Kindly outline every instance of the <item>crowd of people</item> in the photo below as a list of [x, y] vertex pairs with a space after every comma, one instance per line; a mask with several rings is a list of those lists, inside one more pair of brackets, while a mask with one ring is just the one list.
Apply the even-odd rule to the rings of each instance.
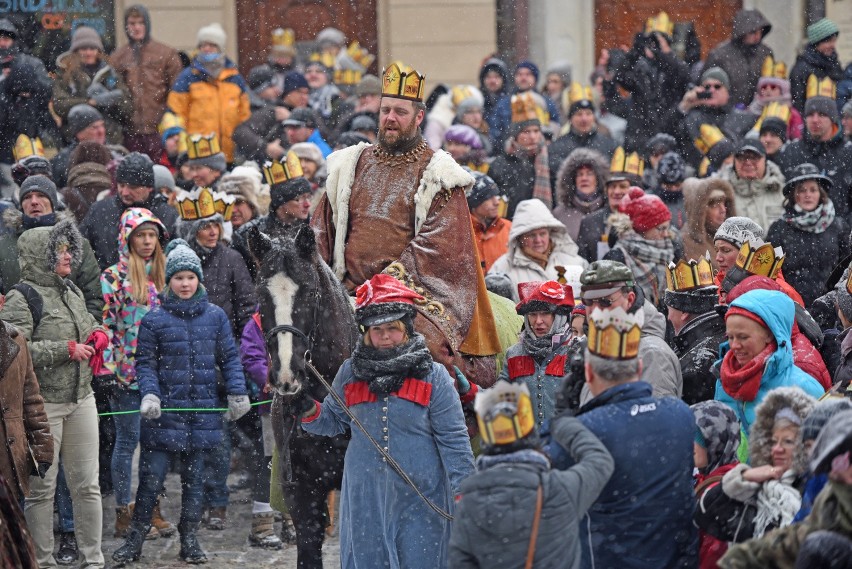
[[[218, 23], [198, 29], [196, 49], [189, 56], [153, 39], [148, 10], [133, 4], [123, 16], [128, 43], [109, 55], [97, 30], [79, 25], [52, 72], [20, 46], [16, 26], [0, 19], [0, 210], [0, 426], [7, 447], [0, 454], [0, 512], [14, 523], [0, 525], [1, 559], [8, 567], [102, 566], [139, 560], [145, 541], [179, 533], [181, 560], [206, 563], [200, 531], [245, 530], [229, 526], [229, 475], [239, 470], [252, 495], [251, 546], [278, 549], [300, 538], [288, 513], [274, 508], [272, 397], [287, 399], [304, 432], [328, 437], [351, 432], [340, 498], [341, 563], [345, 567], [848, 567], [852, 545], [852, 236], [852, 63], [843, 69], [836, 53], [839, 26], [825, 18], [808, 25], [805, 45], [789, 72], [764, 41], [774, 24], [756, 9], [737, 12], [730, 38], [701, 56], [696, 36], [689, 50], [676, 45], [668, 14], [651, 15], [630, 46], [602, 50], [591, 77], [575, 77], [565, 62], [541, 72], [536, 63], [487, 57], [472, 84], [432, 86], [401, 61], [372, 76], [373, 56], [332, 27], [317, 34], [309, 57], [297, 48], [292, 30], [275, 29], [267, 61], [244, 76], [225, 52], [226, 34]], [[355, 304], [356, 340], [324, 400], [287, 391], [290, 369], [266, 350], [262, 258], [251, 244], [257, 234], [314, 248]], [[182, 479], [180, 519], [170, 523], [161, 512], [165, 478], [175, 469]], [[104, 495], [114, 495], [114, 536], [126, 540], [116, 551], [103, 551]], [[276, 297], [275, 318], [284, 318], [284, 301]]]

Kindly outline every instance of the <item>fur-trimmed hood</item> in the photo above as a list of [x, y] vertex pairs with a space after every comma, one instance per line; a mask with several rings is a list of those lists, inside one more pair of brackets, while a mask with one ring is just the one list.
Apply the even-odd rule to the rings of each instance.
[[580, 147], [573, 151], [562, 163], [558, 170], [556, 191], [558, 203], [568, 207], [574, 207], [573, 199], [576, 189], [573, 181], [580, 166], [589, 166], [594, 170], [597, 181], [597, 193], [603, 196], [605, 183], [609, 175], [609, 165], [602, 154], [594, 150]]
[[816, 403], [815, 399], [797, 387], [780, 387], [769, 392], [757, 408], [755, 413], [756, 417], [749, 434], [750, 466], [759, 466], [771, 464], [772, 433], [775, 422], [776, 415], [781, 409], [788, 408], [803, 421], [811, 411]]
[[58, 277], [54, 271], [58, 258], [57, 253], [61, 245], [67, 245], [72, 256], [72, 267], [76, 268], [81, 265], [83, 254], [83, 238], [73, 221], [68, 218], [51, 227], [38, 227], [23, 232], [18, 239], [18, 246], [22, 280], [29, 280], [42, 284], [55, 283]]
[[715, 231], [709, 234], [706, 226], [707, 206], [711, 196], [719, 190], [725, 193], [725, 204], [728, 217], [736, 216], [735, 200], [734, 191], [730, 183], [718, 178], [687, 178], [683, 184], [682, 190], [684, 197], [684, 210], [687, 220], [684, 233], [688, 234], [691, 239], [699, 243], [707, 242], [711, 251]]
[[[2, 212], [2, 220], [5, 226], [19, 236], [24, 231], [23, 226], [23, 213], [19, 208], [13, 207], [9, 207]], [[71, 211], [66, 209], [66, 210], [55, 211], [57, 223], [66, 220], [76, 221]]]

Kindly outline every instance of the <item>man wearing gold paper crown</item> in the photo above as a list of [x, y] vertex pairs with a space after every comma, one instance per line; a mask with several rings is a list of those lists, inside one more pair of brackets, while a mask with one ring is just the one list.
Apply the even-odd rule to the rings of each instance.
[[[693, 447], [695, 419], [687, 405], [676, 397], [659, 397], [652, 395], [652, 386], [640, 379], [644, 374], [644, 358], [640, 354], [640, 338], [643, 334], [643, 310], [629, 313], [620, 307], [606, 310], [594, 307], [588, 319], [588, 346], [585, 352], [585, 380], [592, 399], [577, 411], [576, 418], [598, 437], [613, 457], [615, 469], [611, 478], [589, 511], [588, 522], [580, 524], [579, 541], [583, 547], [581, 567], [598, 567], [632, 569], [697, 567], [698, 546], [696, 529], [692, 522], [695, 503], [693, 492]], [[565, 469], [574, 463], [557, 439], [563, 424], [571, 419], [560, 417], [553, 421], [552, 432], [558, 436], [547, 446], [554, 468]]]
[[465, 195], [474, 180], [446, 152], [430, 150], [418, 129], [426, 112], [423, 104], [424, 78], [415, 71], [395, 63], [383, 72], [383, 95], [380, 110], [379, 142], [375, 145], [363, 143], [338, 151], [329, 157], [326, 193], [316, 210], [312, 223], [317, 232], [318, 251], [350, 292], [379, 272], [385, 272], [397, 277], [427, 299], [419, 308], [414, 327], [426, 337], [433, 358], [449, 368], [457, 364], [473, 382], [485, 386], [492, 384], [496, 373], [493, 356], [499, 352], [496, 331], [475, 247]]
[[219, 138], [214, 132], [207, 134], [191, 134], [187, 140], [187, 160], [185, 164], [189, 169], [192, 180], [196, 188], [205, 188], [215, 189], [219, 180], [228, 169], [226, 157], [221, 148]]
[[[450, 566], [458, 569], [474, 567], [524, 567], [530, 541], [530, 517], [539, 517], [533, 567], [540, 568], [574, 568], [580, 566], [581, 554], [578, 538], [578, 526], [609, 479], [613, 468], [612, 458], [601, 442], [586, 429], [578, 419], [571, 417], [560, 419], [558, 432], [553, 433], [555, 440], [575, 458], [576, 464], [566, 470], [551, 470], [549, 461], [541, 451], [533, 420], [533, 404], [527, 386], [500, 381], [493, 388], [477, 393], [475, 406], [483, 439], [482, 453], [477, 462], [477, 472], [462, 482], [449, 548]], [[523, 510], [520, 515], [505, 516], [508, 503], [519, 505]], [[540, 512], [536, 503], [539, 490], [541, 494]]]
[[683, 390], [682, 399], [689, 405], [714, 398], [716, 378], [710, 369], [718, 357], [718, 347], [726, 338], [724, 321], [714, 309], [718, 299], [716, 286], [713, 282], [713, 271], [708, 257], [690, 261], [680, 260], [676, 263], [670, 263], [667, 269], [667, 289], [664, 296], [664, 302], [668, 309], [667, 319], [672, 323], [675, 335], [672, 346], [679, 359], [683, 378]]
[[795, 168], [804, 163], [810, 163], [816, 166], [822, 174], [831, 178], [833, 185], [829, 192], [829, 196], [834, 205], [836, 214], [850, 220], [852, 216], [852, 205], [849, 198], [852, 193], [852, 147], [845, 141], [835, 98], [836, 94], [836, 87], [833, 81], [827, 77], [821, 80], [812, 75], [808, 82], [807, 93], [808, 97], [804, 106], [805, 128], [802, 138], [787, 145], [781, 152], [779, 163], [786, 178], [793, 178]]

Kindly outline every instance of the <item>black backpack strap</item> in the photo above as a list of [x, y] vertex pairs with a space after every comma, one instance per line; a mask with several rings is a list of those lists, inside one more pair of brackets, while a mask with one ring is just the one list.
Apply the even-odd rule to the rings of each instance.
[[38, 326], [42, 317], [43, 309], [43, 301], [39, 293], [31, 286], [25, 283], [18, 283], [12, 287], [12, 290], [16, 290], [22, 294], [26, 300], [27, 304], [32, 316], [33, 324], [33, 330], [35, 330]]

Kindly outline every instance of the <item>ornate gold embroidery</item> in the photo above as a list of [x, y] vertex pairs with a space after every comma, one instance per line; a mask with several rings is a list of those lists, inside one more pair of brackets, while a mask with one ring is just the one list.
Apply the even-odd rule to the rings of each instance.
[[395, 262], [386, 267], [383, 272], [396, 278], [402, 282], [406, 286], [424, 297], [425, 301], [414, 301], [416, 305], [429, 315], [438, 324], [443, 328], [446, 336], [453, 349], [458, 349], [453, 339], [453, 333], [449, 326], [450, 317], [442, 303], [431, 298], [431, 296], [425, 288], [415, 284], [412, 277], [407, 272], [404, 266], [400, 262]]

